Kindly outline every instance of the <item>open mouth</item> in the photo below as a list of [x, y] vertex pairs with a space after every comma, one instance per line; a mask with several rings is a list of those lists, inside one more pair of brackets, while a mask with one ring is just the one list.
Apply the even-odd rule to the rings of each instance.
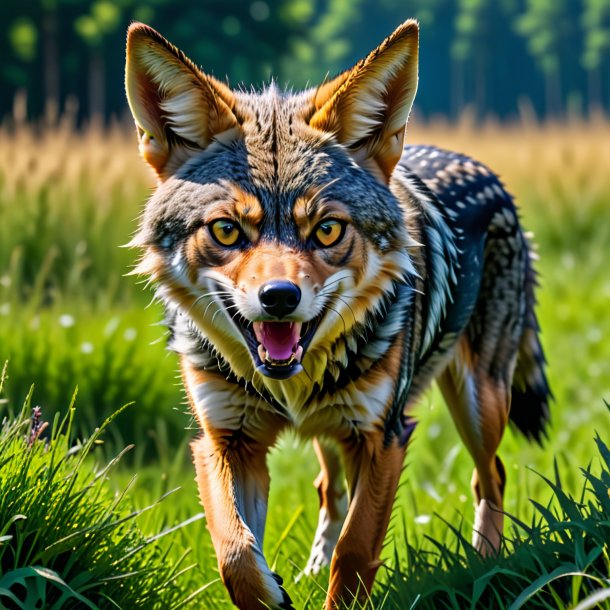
[[[303, 370], [301, 363], [305, 353], [321, 321], [323, 313], [306, 322], [265, 320], [265, 321], [251, 321], [240, 315], [233, 315], [232, 319], [244, 337], [258, 372], [267, 377], [280, 380], [287, 379], [295, 375]], [[221, 297], [228, 311], [235, 306], [231, 300]]]
[[319, 323], [319, 318], [305, 323], [288, 321], [261, 321], [251, 322], [241, 318], [239, 326], [245, 338], [258, 371], [265, 376], [276, 379], [288, 379], [303, 370], [301, 363], [302, 359]]
[[300, 362], [303, 354], [303, 348], [300, 344], [302, 323], [298, 322], [254, 322], [252, 326], [257, 340], [259, 344], [257, 350], [260, 360], [266, 365], [272, 368], [277, 367], [286, 367]]

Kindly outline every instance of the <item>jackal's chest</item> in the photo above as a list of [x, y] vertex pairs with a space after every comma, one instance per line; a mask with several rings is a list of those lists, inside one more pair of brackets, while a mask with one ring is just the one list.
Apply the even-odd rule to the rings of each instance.
[[[267, 427], [290, 427], [305, 437], [323, 434], [343, 438], [354, 433], [365, 433], [384, 426], [388, 412], [392, 408], [400, 374], [404, 348], [400, 326], [401, 319], [405, 314], [408, 303], [397, 303], [390, 313], [379, 319], [367, 335], [367, 342], [349, 338], [336, 342], [330, 349], [321, 342], [306, 353], [301, 372], [285, 380], [273, 379], [244, 364], [248, 359], [247, 352], [219, 355], [196, 327], [184, 316], [169, 316], [171, 333], [170, 348], [181, 355], [183, 376], [195, 416], [204, 428], [240, 430], [254, 437]], [[236, 364], [247, 372], [238, 374], [231, 364]]]
[[[227, 430], [240, 430], [256, 438], [257, 434], [273, 420], [279, 428], [290, 427], [306, 438], [321, 434], [339, 437], [346, 437], [353, 433], [364, 433], [382, 426], [395, 391], [395, 382], [387, 372], [379, 370], [363, 377], [336, 391], [318, 395], [313, 394], [306, 400], [298, 399], [299, 392], [287, 390], [281, 402], [271, 396], [262, 396], [219, 375], [200, 375], [192, 371], [184, 376], [187, 388], [196, 417], [204, 427]], [[290, 381], [293, 387], [297, 379]]]

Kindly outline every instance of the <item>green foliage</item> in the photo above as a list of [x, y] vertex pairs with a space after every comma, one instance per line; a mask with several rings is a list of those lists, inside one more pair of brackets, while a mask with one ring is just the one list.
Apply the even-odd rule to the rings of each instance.
[[458, 2], [459, 10], [455, 24], [456, 36], [451, 49], [451, 53], [454, 58], [462, 61], [471, 57], [474, 51], [475, 41], [484, 16], [486, 5], [485, 0], [461, 0]]
[[594, 473], [591, 466], [581, 470], [585, 482], [578, 497], [574, 498], [563, 487], [556, 462], [554, 480], [541, 477], [552, 491], [552, 498], [546, 505], [531, 499], [536, 512], [529, 526], [514, 517], [508, 516], [508, 524], [513, 526], [505, 541], [505, 552], [498, 558], [483, 559], [474, 550], [459, 530], [448, 524], [453, 533], [450, 540], [430, 552], [408, 546], [408, 570], [392, 572], [387, 585], [387, 607], [418, 608], [434, 610], [472, 608], [544, 609], [573, 607], [586, 608], [610, 608], [610, 470], [610, 451], [599, 436], [595, 440], [599, 457], [600, 473]]
[[12, 25], [9, 31], [9, 39], [15, 55], [21, 60], [27, 62], [32, 61], [35, 57], [38, 38], [38, 33], [35, 25], [31, 19], [26, 17], [17, 19]]
[[158, 439], [168, 442], [181, 440], [190, 421], [182, 404], [181, 390], [173, 381], [176, 362], [166, 351], [163, 329], [153, 325], [163, 314], [157, 309], [145, 311], [144, 317], [140, 310], [111, 309], [105, 313], [94, 313], [82, 303], [72, 303], [69, 309], [57, 306], [36, 311], [27, 306], [11, 315], [14, 326], [0, 325], [0, 339], [3, 356], [10, 359], [11, 371], [8, 377], [6, 392], [11, 402], [21, 401], [35, 371], [36, 385], [33, 391], [34, 399], [50, 417], [62, 410], [71, 388], [78, 382], [81, 408], [77, 412], [74, 427], [81, 435], [93, 428], [100, 417], [106, 417], [126, 401], [137, 402], [137, 408], [130, 409], [122, 417], [122, 426], [110, 429], [109, 440], [112, 450], [134, 441], [137, 445], [137, 459], [151, 453]]
[[[320, 10], [320, 6], [313, 3], [299, 2], [285, 2], [283, 13], [286, 19], [294, 20], [294, 25], [299, 27], [299, 35], [293, 36], [289, 41], [289, 47], [292, 52], [285, 55], [278, 67], [280, 72], [291, 86], [301, 87], [306, 84], [314, 84], [326, 74], [333, 74], [348, 66], [343, 65], [352, 50], [354, 43], [352, 37], [353, 27], [360, 17], [358, 9], [362, 4], [362, 0], [347, 3], [340, 0], [330, 0], [326, 5], [325, 10]], [[324, 71], [320, 75], [320, 66], [325, 66]]]
[[115, 3], [104, 0], [99, 0], [92, 5], [90, 14], [79, 15], [75, 21], [75, 29], [80, 36], [91, 46], [98, 46], [102, 43], [103, 37], [115, 31], [120, 22], [120, 10]]
[[565, 32], [565, 23], [566, 5], [565, 0], [527, 0], [527, 10], [516, 21], [517, 30], [527, 38], [530, 51], [539, 64], [544, 73], [558, 72], [560, 65], [559, 51]]
[[0, 606], [28, 609], [40, 607], [56, 610], [63, 608], [178, 608], [189, 597], [182, 586], [183, 573], [191, 568], [182, 565], [185, 555], [170, 560], [157, 539], [177, 528], [146, 537], [136, 524], [139, 514], [151, 508], [159, 514], [159, 508], [153, 505], [137, 510], [130, 509], [128, 495], [133, 493], [133, 486], [117, 494], [113, 493], [108, 482], [110, 472], [122, 457], [122, 453], [103, 467], [96, 463], [95, 450], [103, 432], [122, 411], [117, 411], [88, 438], [81, 441], [74, 439], [72, 425], [75, 410], [71, 404], [67, 415], [61, 422], [56, 417], [51, 435], [47, 435], [38, 411], [29, 419], [30, 401], [28, 396], [20, 415], [3, 418], [0, 433]]
[[584, 9], [581, 22], [585, 34], [584, 51], [582, 57], [583, 66], [588, 70], [593, 70], [599, 68], [605, 53], [610, 49], [610, 0], [584, 0]]
[[[260, 85], [274, 76], [280, 84], [295, 87], [317, 84], [328, 74], [336, 74], [365, 55], [397, 25], [408, 17], [417, 17], [422, 23], [421, 58], [426, 85], [418, 94], [418, 111], [429, 116], [438, 113], [457, 115], [472, 104], [480, 117], [491, 113], [510, 118], [516, 114], [518, 100], [527, 95], [541, 114], [552, 115], [564, 110], [578, 93], [583, 102], [609, 109], [607, 64], [610, 60], [609, 0], [413, 0], [407, 4], [398, 0], [234, 0], [228, 3], [221, 0], [156, 0], [150, 4], [135, 0], [48, 0], [33, 3], [0, 3], [0, 84], [4, 95], [0, 99], [0, 116], [10, 112], [16, 90], [27, 88], [30, 117], [43, 115], [47, 101], [64, 101], [75, 95], [79, 99], [81, 119], [106, 109], [108, 116], [126, 111], [123, 87], [124, 33], [131, 20], [141, 20], [157, 28], [209, 72], [236, 85], [243, 83]], [[561, 73], [562, 83], [548, 85], [546, 93], [539, 85], [540, 77]]]

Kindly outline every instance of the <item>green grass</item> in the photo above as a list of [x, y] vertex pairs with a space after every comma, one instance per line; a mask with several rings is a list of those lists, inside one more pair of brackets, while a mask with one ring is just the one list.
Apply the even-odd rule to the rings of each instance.
[[[532, 541], [526, 528], [509, 528], [508, 554], [500, 563], [478, 561], [452, 527], [469, 539], [473, 515], [469, 486], [472, 465], [437, 391], [428, 392], [417, 407], [418, 424], [399, 491], [371, 608], [468, 607], [483, 582], [488, 582], [477, 608], [507, 607], [541, 575], [544, 588], [526, 607], [560, 608], [574, 605], [606, 583], [578, 576], [564, 576], [551, 583], [549, 574], [562, 567], [608, 579], [608, 530], [600, 527], [585, 538], [604, 551], [589, 565], [583, 561], [592, 551], [571, 530], [572, 542], [561, 541], [562, 532], [552, 528], [539, 509], [550, 504], [564, 523], [563, 496], [536, 472], [556, 484], [555, 463], [560, 474], [561, 491], [576, 498], [576, 529], [592, 514], [608, 514], [591, 480], [583, 497], [583, 469], [593, 460], [593, 472], [599, 472], [601, 446], [594, 441], [596, 430], [608, 445], [609, 415], [603, 399], [610, 400], [610, 277], [607, 266], [610, 237], [610, 125], [602, 124], [471, 131], [465, 127], [415, 129], [410, 141], [427, 141], [469, 152], [499, 171], [518, 198], [526, 227], [535, 232], [540, 254], [539, 315], [555, 399], [548, 442], [541, 449], [508, 430], [500, 451], [508, 472], [506, 511], [528, 527], [541, 518], [540, 538]], [[151, 183], [132, 142], [126, 142], [119, 129], [106, 134], [94, 130], [78, 136], [67, 130], [9, 132], [0, 128], [0, 362], [10, 360], [1, 413], [24, 403], [34, 381], [31, 399], [50, 421], [68, 406], [76, 385], [79, 403], [73, 417], [73, 438], [85, 438], [124, 403], [135, 401], [104, 432], [104, 444], [96, 447], [92, 458], [109, 460], [128, 444], [136, 444], [108, 474], [106, 485], [123, 499], [137, 513], [174, 488], [180, 489], [154, 509], [134, 517], [138, 530], [152, 535], [201, 513], [187, 443], [195, 435], [179, 383], [175, 356], [165, 351], [160, 308], [148, 305], [151, 295], [126, 274], [136, 255], [118, 245], [127, 242]], [[265, 553], [283, 577], [296, 607], [320, 608], [329, 574], [294, 582], [306, 561], [317, 518], [317, 496], [312, 482], [318, 471], [312, 449], [287, 434], [269, 457], [272, 480]], [[216, 561], [204, 520], [196, 520], [159, 541], [159, 552], [176, 564], [187, 548], [194, 567], [180, 578], [180, 587], [185, 596], [209, 583], [192, 607], [219, 608], [231, 607], [217, 573]], [[504, 571], [516, 569], [520, 576], [507, 585]], [[525, 568], [540, 553], [536, 573]]]
[[[113, 492], [108, 480], [128, 447], [108, 463], [100, 463], [97, 447], [105, 431], [124, 410], [119, 410], [86, 439], [75, 438], [72, 426], [75, 410], [71, 403], [63, 420], [56, 419], [48, 436], [43, 412], [38, 411], [30, 417], [30, 399], [29, 395], [21, 411], [12, 417], [4, 417], [0, 432], [0, 607], [27, 609], [40, 608], [58, 610], [65, 608], [178, 608], [197, 596], [182, 583], [192, 566], [184, 563], [189, 550], [171, 559], [158, 541], [184, 524], [163, 530], [164, 517], [156, 504], [168, 498], [170, 491], [159, 496], [149, 505], [134, 510], [129, 496], [137, 489], [130, 482], [118, 493]], [[137, 517], [150, 510], [155, 516], [154, 527], [147, 536], [136, 524]], [[0, 383], [0, 396], [2, 392], [3, 374]]]
[[[38, 440], [28, 447], [28, 403], [18, 418], [4, 422], [0, 436], [0, 483], [7, 492], [0, 503], [0, 599], [3, 586], [23, 600], [26, 609], [39, 597], [51, 608], [70, 607], [68, 602], [91, 603], [92, 607], [121, 607], [164, 608], [179, 607], [194, 594], [193, 607], [230, 607], [223, 587], [215, 576], [215, 561], [206, 536], [193, 482], [184, 480], [182, 453], [162, 458], [162, 468], [144, 467], [133, 481], [128, 469], [114, 473], [119, 459], [106, 466], [96, 465], [94, 450], [103, 433], [120, 424], [123, 413], [108, 421], [88, 440], [71, 442], [69, 421], [50, 441]], [[552, 478], [528, 473], [540, 487], [535, 497], [545, 500], [529, 500], [533, 510], [529, 522], [508, 514], [505, 552], [500, 559], [482, 559], [469, 545], [470, 520], [459, 513], [448, 521], [435, 515], [435, 528], [427, 541], [411, 534], [402, 493], [395, 511], [378, 584], [368, 608], [511, 608], [563, 608], [583, 603], [582, 607], [610, 608], [610, 452], [599, 436], [591, 444], [595, 458], [583, 468], [554, 466]], [[294, 472], [293, 464], [304, 458], [305, 448], [286, 437], [273, 455], [272, 470], [291, 481], [280, 480], [271, 500], [275, 518], [270, 523], [266, 553], [273, 565], [289, 578], [288, 587], [297, 607], [321, 607], [327, 574], [293, 583], [306, 559], [307, 546], [315, 523], [313, 493], [304, 493], [313, 471]], [[575, 498], [562, 479], [561, 470], [577, 479]], [[122, 491], [112, 495], [108, 478]], [[166, 530], [171, 546], [157, 534]], [[179, 570], [180, 563], [188, 563], [188, 570]], [[145, 538], [144, 531], [156, 534]], [[182, 489], [173, 488], [180, 480]]]
[[[554, 480], [539, 476], [553, 496], [546, 504], [530, 500], [535, 513], [529, 525], [509, 514], [503, 555], [497, 559], [483, 559], [472, 548], [459, 526], [448, 524], [450, 541], [443, 545], [435, 544], [435, 552], [408, 547], [407, 560], [395, 563], [402, 567], [390, 575], [388, 586], [388, 607], [415, 607], [428, 609], [473, 607], [490, 608], [563, 608], [596, 599], [595, 607], [602, 607], [598, 590], [605, 590], [603, 600], [610, 599], [610, 519], [610, 451], [598, 436], [595, 440], [599, 454], [594, 470], [589, 466], [580, 470], [581, 490], [576, 499], [566, 492], [556, 465]], [[610, 607], [610, 602], [606, 601], [603, 607]]]

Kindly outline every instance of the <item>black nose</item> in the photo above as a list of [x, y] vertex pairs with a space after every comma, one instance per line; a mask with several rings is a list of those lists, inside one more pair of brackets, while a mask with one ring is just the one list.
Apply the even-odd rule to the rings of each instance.
[[297, 285], [289, 281], [279, 280], [269, 282], [262, 286], [258, 293], [260, 302], [265, 312], [270, 315], [280, 318], [284, 317], [292, 313], [296, 309], [300, 302], [301, 298], [301, 291]]

